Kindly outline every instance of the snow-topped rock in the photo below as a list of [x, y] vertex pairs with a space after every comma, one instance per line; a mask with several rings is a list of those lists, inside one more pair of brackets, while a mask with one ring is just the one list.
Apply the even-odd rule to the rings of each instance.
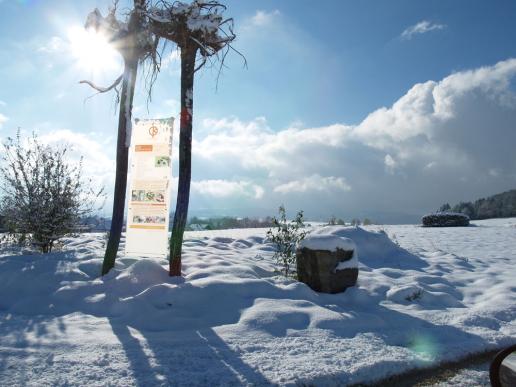
[[358, 269], [357, 248], [352, 239], [335, 235], [330, 232], [327, 233], [323, 230], [308, 235], [299, 245], [296, 253], [297, 263], [298, 277], [300, 281], [305, 283], [313, 289], [319, 292], [330, 293], [337, 293], [342, 292], [347, 288], [355, 285], [358, 274]]
[[350, 238], [342, 237], [330, 233], [326, 234], [318, 234], [314, 233], [306, 236], [305, 239], [300, 242], [299, 247], [302, 248], [307, 248], [313, 250], [324, 250], [334, 252], [338, 249], [349, 251], [355, 251], [356, 247], [355, 243]]

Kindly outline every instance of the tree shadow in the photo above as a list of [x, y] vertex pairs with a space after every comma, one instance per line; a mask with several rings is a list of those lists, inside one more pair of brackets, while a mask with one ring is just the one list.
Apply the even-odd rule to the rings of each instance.
[[247, 385], [260, 386], [271, 385], [270, 381], [261, 374], [259, 370], [245, 363], [235, 351], [210, 328], [187, 331], [171, 331], [151, 332], [143, 330], [139, 331], [115, 319], [109, 319], [112, 329], [122, 346], [129, 362], [132, 375], [138, 386], [169, 385], [191, 385], [234, 386]]

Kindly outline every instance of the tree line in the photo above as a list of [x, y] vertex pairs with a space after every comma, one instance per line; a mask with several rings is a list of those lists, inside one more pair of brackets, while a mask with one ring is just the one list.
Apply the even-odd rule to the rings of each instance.
[[479, 199], [474, 202], [461, 202], [453, 206], [453, 207], [446, 203], [441, 206], [439, 210], [441, 212], [454, 212], [466, 214], [471, 219], [478, 220], [482, 219], [495, 218], [516, 217], [516, 189], [484, 198]]

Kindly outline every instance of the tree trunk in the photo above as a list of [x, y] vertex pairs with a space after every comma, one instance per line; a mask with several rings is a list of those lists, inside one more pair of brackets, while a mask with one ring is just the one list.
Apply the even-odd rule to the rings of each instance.
[[176, 207], [170, 244], [170, 265], [169, 272], [170, 276], [181, 276], [181, 255], [183, 236], [186, 224], [188, 212], [190, 190], [191, 172], [191, 153], [192, 131], [193, 103], [193, 90], [195, 63], [197, 48], [187, 47], [181, 47], [181, 104], [180, 127], [179, 160], [179, 170], [178, 189]]
[[124, 75], [120, 102], [118, 132], [117, 145], [115, 186], [111, 227], [102, 268], [102, 275], [107, 274], [114, 266], [123, 226], [127, 182], [128, 160], [128, 147], [129, 141], [127, 141], [128, 132], [127, 128], [131, 126], [131, 122], [132, 108], [138, 64], [138, 60], [125, 60]]

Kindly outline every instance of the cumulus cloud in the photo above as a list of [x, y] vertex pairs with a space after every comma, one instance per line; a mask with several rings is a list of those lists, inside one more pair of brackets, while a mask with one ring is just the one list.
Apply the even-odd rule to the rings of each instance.
[[402, 32], [401, 37], [403, 39], [410, 39], [416, 35], [427, 33], [432, 31], [445, 29], [447, 25], [435, 23], [425, 20], [423, 20], [414, 25], [409, 27]]
[[341, 177], [327, 176], [329, 177], [323, 177], [315, 173], [314, 175], [304, 178], [287, 182], [288, 183], [281, 184], [274, 188], [274, 191], [285, 194], [293, 192], [322, 191], [322, 192], [341, 191], [348, 191], [352, 188], [347, 184], [345, 179]]
[[406, 162], [424, 159], [425, 165], [433, 161], [439, 160], [440, 164], [452, 166], [477, 164], [495, 159], [509, 168], [513, 165], [511, 156], [504, 152], [495, 155], [493, 151], [489, 149], [491, 145], [508, 150], [504, 143], [509, 139], [516, 139], [515, 131], [510, 129], [510, 117], [515, 113], [516, 103], [514, 92], [510, 86], [516, 72], [516, 59], [510, 59], [491, 66], [455, 73], [438, 82], [430, 81], [413, 86], [410, 90], [389, 108], [382, 108], [372, 113], [353, 130], [353, 136], [369, 146], [389, 152], [390, 160], [385, 160], [392, 168], [394, 159]]
[[209, 180], [192, 181], [192, 189], [199, 194], [207, 196], [212, 196], [216, 198], [243, 197], [249, 197], [259, 199], [263, 197], [264, 189], [260, 186], [247, 181], [231, 181], [219, 179], [213, 179]]
[[516, 59], [510, 59], [490, 66], [454, 73], [441, 80], [424, 82], [415, 85], [389, 107], [383, 107], [373, 112], [357, 125], [336, 124], [312, 128], [290, 127], [277, 131], [270, 127], [263, 116], [246, 122], [234, 117], [204, 121], [196, 134], [193, 144], [196, 178], [238, 179], [253, 182], [264, 188], [264, 199], [272, 203], [293, 202], [300, 207], [315, 211], [326, 208], [338, 209], [346, 213], [361, 208], [379, 212], [388, 211], [416, 214], [433, 209], [445, 201], [467, 200], [513, 188], [516, 184], [516, 162], [512, 145], [516, 143], [516, 98], [513, 88], [516, 71]]

